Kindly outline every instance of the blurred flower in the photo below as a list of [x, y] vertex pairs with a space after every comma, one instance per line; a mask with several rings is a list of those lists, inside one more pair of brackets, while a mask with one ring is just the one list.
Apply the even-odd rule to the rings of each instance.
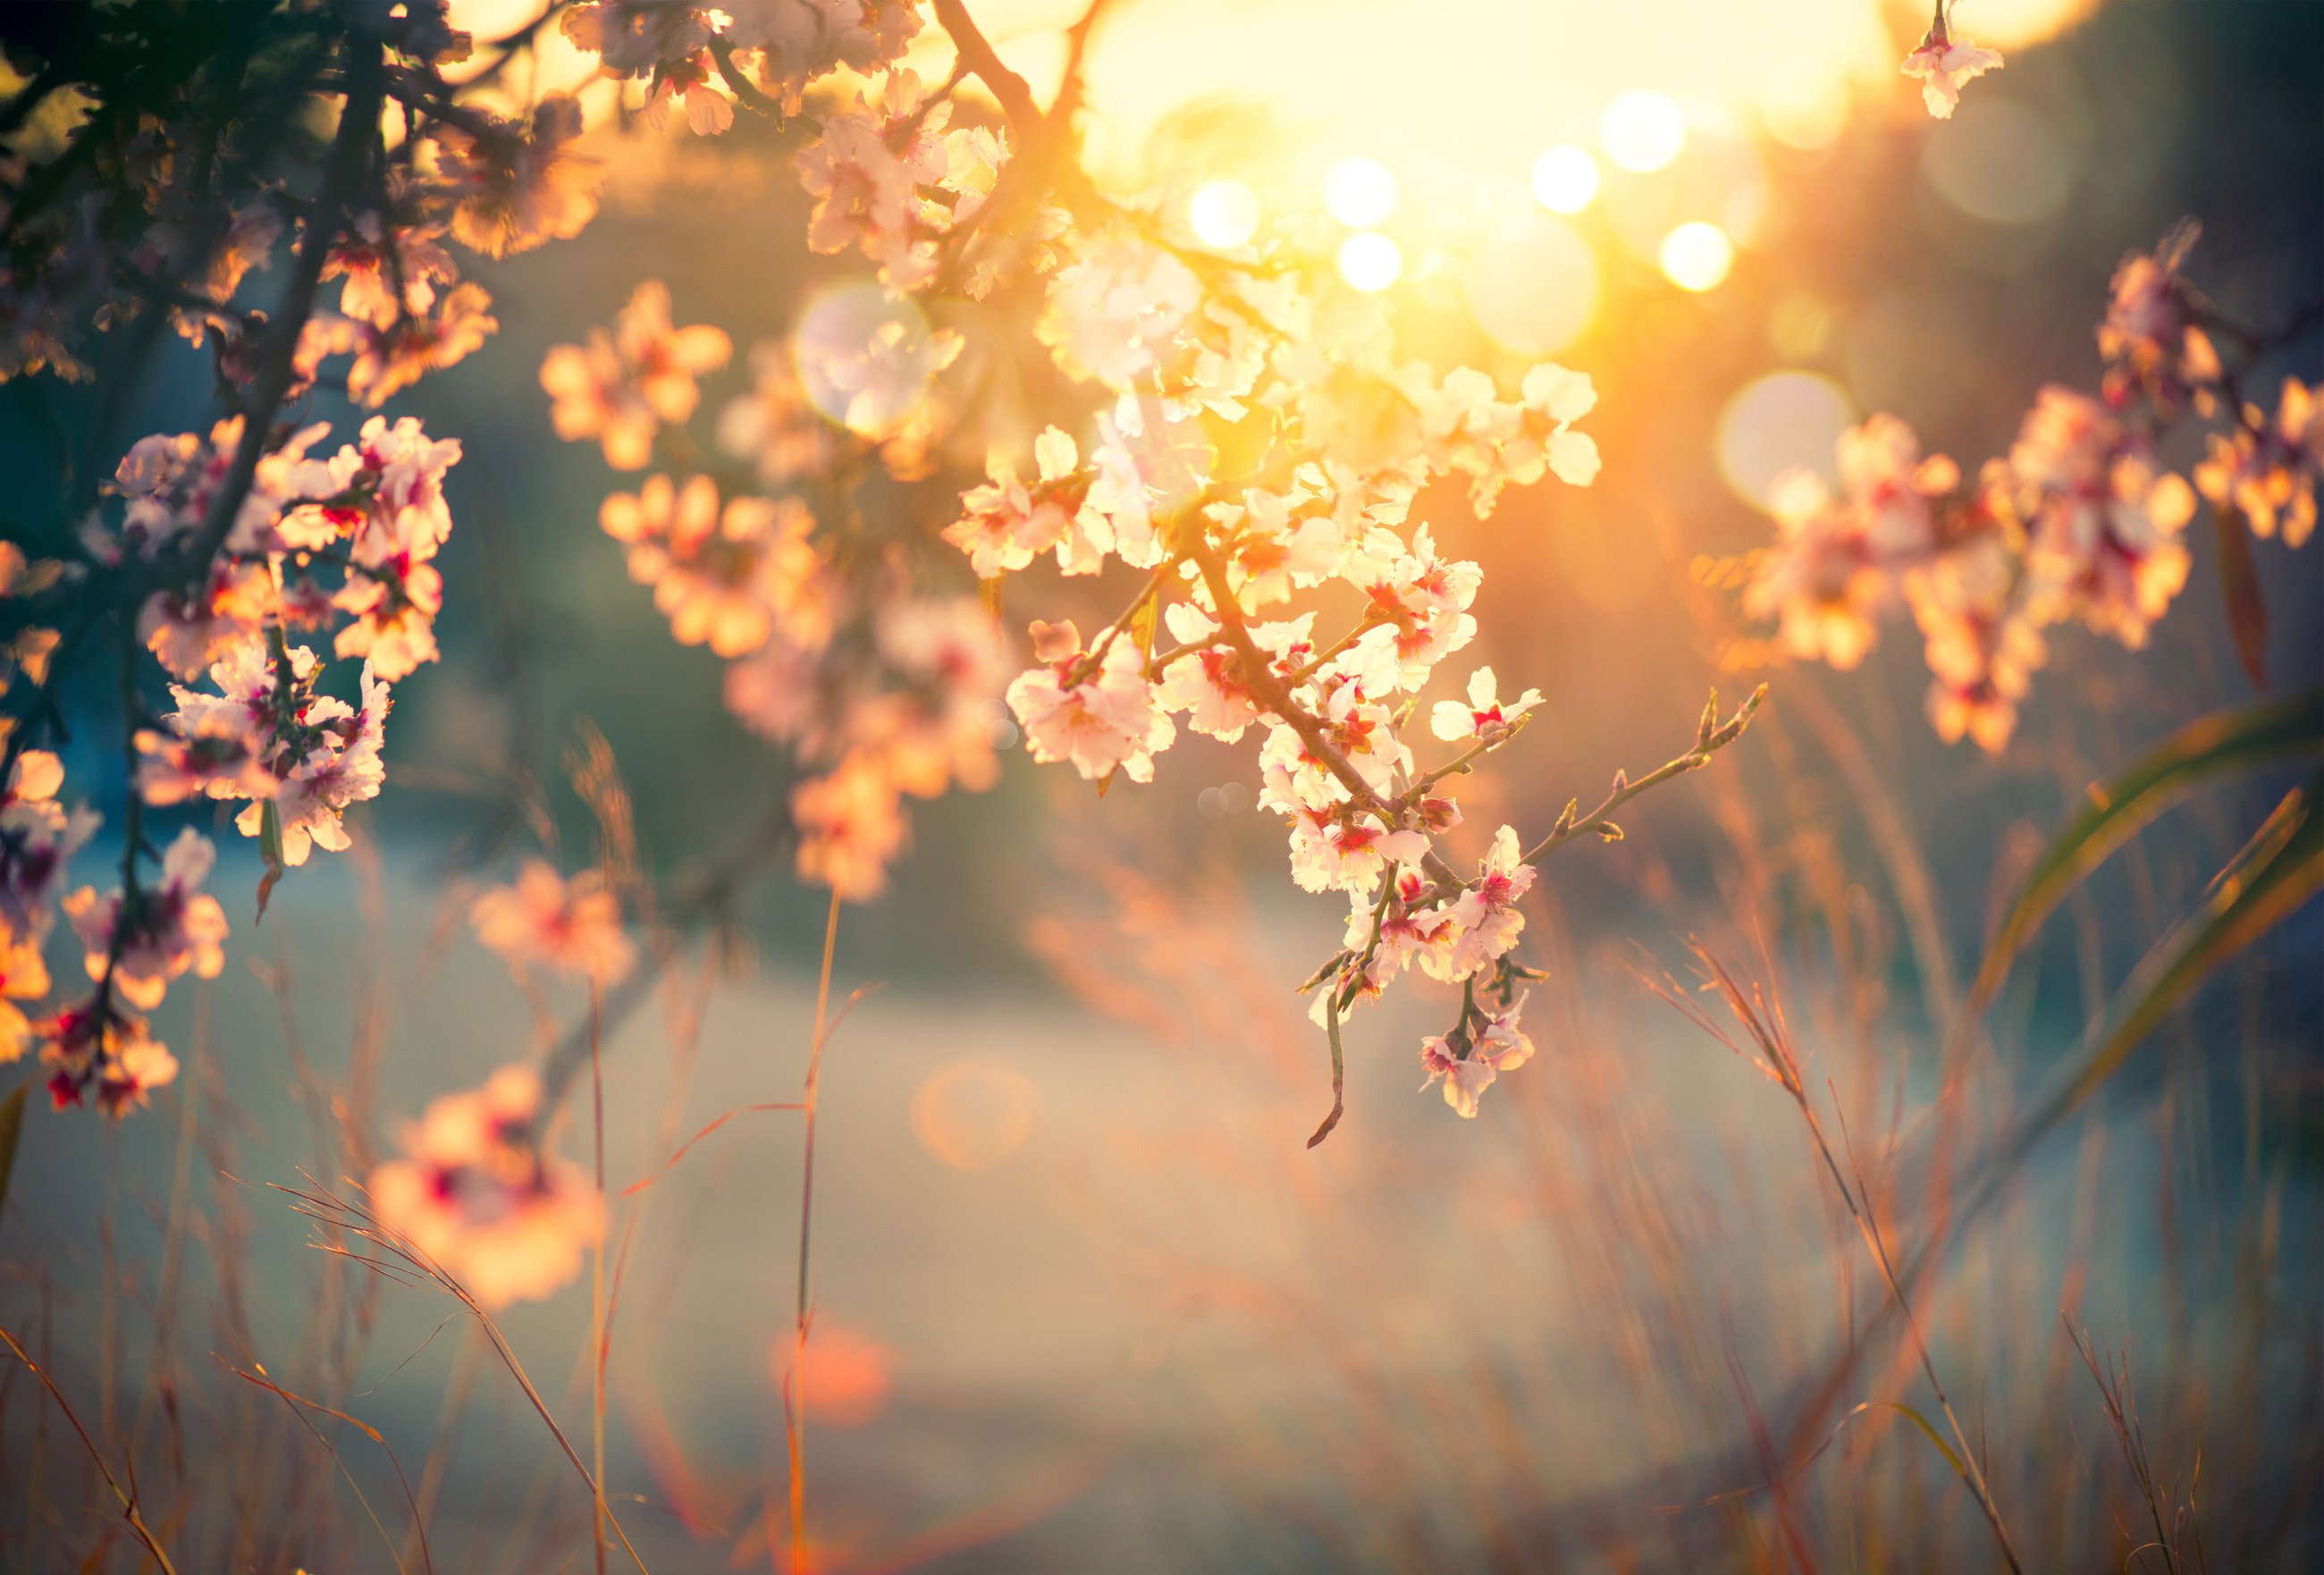
[[833, 593], [823, 557], [809, 539], [816, 521], [798, 499], [732, 498], [721, 509], [716, 484], [706, 475], [696, 475], [677, 489], [667, 476], [656, 475], [635, 495], [614, 493], [603, 506], [600, 519], [608, 534], [628, 545], [631, 577], [654, 588], [656, 605], [670, 618], [674, 636], [683, 644], [706, 644], [722, 657], [742, 656], [762, 646], [778, 626], [792, 644], [817, 649], [831, 638]]
[[2107, 316], [2098, 329], [2098, 344], [2108, 364], [2103, 386], [2108, 405], [2120, 409], [2135, 392], [2144, 392], [2167, 418], [2190, 399], [2207, 413], [2223, 369], [2211, 337], [2199, 323], [2197, 302], [2179, 270], [2200, 234], [2197, 227], [2189, 223], [2177, 227], [2153, 254], [2135, 253], [2121, 262], [2113, 278]]
[[907, 829], [898, 811], [898, 791], [884, 771], [866, 758], [851, 756], [828, 776], [802, 781], [791, 794], [792, 818], [799, 838], [797, 864], [801, 878], [831, 888], [841, 897], [866, 901], [885, 889], [887, 866], [902, 849]]
[[521, 973], [533, 964], [545, 965], [566, 977], [587, 979], [602, 989], [625, 977], [635, 962], [635, 947], [622, 930], [618, 898], [607, 887], [604, 870], [591, 869], [565, 880], [546, 861], [529, 857], [521, 866], [514, 884], [490, 888], [475, 898], [470, 918], [480, 940]]
[[2256, 406], [2246, 406], [2234, 433], [2209, 437], [2210, 457], [2194, 468], [2195, 484], [2217, 507], [2240, 511], [2255, 535], [2266, 539], [2281, 532], [2286, 547], [2299, 548], [2310, 538], [2317, 520], [2316, 483], [2324, 471], [2324, 405], [2313, 389], [2287, 377], [2273, 422]]
[[372, 1172], [368, 1188], [373, 1208], [382, 1222], [407, 1238], [489, 1310], [548, 1296], [576, 1277], [599, 1222], [601, 1203], [595, 1188], [580, 1168], [534, 1147], [541, 1091], [538, 1075], [526, 1066], [500, 1068], [478, 1091], [441, 1096], [429, 1104], [419, 1123], [405, 1123], [400, 1142], [409, 1158], [383, 1163]]
[[2145, 442], [2122, 427], [2097, 400], [2053, 384], [2042, 390], [2001, 469], [1989, 473], [1987, 489], [1998, 487], [2028, 530], [2027, 561], [2033, 577], [2033, 612], [2039, 622], [2054, 622], [2077, 614], [2092, 629], [2135, 648], [2144, 644], [2148, 629], [2186, 582], [2190, 559], [2180, 534], [2193, 513], [2194, 492], [2181, 476], [2156, 471]]
[[2046, 644], [2018, 594], [2015, 566], [2000, 536], [1989, 533], [1907, 579], [1904, 587], [1925, 642], [1926, 662], [1934, 677], [1926, 699], [1930, 719], [1939, 736], [1950, 744], [1968, 736], [1989, 754], [2002, 750], [2012, 733], [2032, 675], [2047, 659]]
[[216, 898], [198, 891], [215, 864], [215, 849], [208, 840], [189, 826], [180, 832], [165, 854], [160, 881], [139, 889], [126, 905], [120, 889], [100, 898], [88, 887], [64, 898], [63, 908], [85, 950], [84, 966], [91, 981], [110, 980], [115, 990], [132, 1005], [148, 1011], [161, 1005], [168, 982], [190, 970], [200, 979], [215, 979], [222, 971], [228, 923]]
[[595, 215], [600, 171], [597, 161], [579, 155], [573, 147], [583, 128], [580, 103], [568, 97], [550, 96], [535, 106], [529, 127], [497, 120], [477, 132], [438, 120], [431, 128], [439, 150], [438, 169], [458, 199], [450, 229], [459, 242], [487, 256], [498, 258], [577, 235]]
[[639, 469], [647, 463], [661, 424], [679, 424], [691, 417], [698, 401], [697, 375], [724, 365], [731, 355], [732, 342], [723, 330], [709, 326], [672, 327], [670, 293], [659, 281], [641, 282], [617, 318], [613, 333], [594, 328], [586, 345], [555, 345], [542, 361], [540, 384], [553, 400], [552, 422], [558, 436], [567, 440], [601, 439], [607, 463], [617, 469]]

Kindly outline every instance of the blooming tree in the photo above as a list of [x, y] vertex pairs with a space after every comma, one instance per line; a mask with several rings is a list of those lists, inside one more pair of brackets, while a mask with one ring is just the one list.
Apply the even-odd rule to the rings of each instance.
[[[580, 96], [518, 97], [511, 68], [551, 28], [595, 59], [616, 117], [713, 137], [752, 116], [787, 139], [814, 252], [861, 257], [874, 304], [804, 353], [775, 342], [747, 352], [748, 390], [706, 408], [703, 384], [735, 359], [730, 335], [684, 315], [658, 281], [541, 364], [553, 427], [628, 477], [599, 517], [678, 639], [724, 659], [727, 707], [802, 767], [788, 802], [798, 875], [850, 900], [876, 895], [908, 843], [908, 802], [993, 783], [1007, 740], [1095, 784], [1143, 783], [1185, 730], [1249, 749], [1297, 886], [1348, 905], [1345, 940], [1308, 981], [1338, 1073], [1341, 1021], [1414, 967], [1460, 997], [1420, 1059], [1457, 1110], [1526, 1058], [1522, 902], [1544, 859], [1653, 785], [1706, 763], [1750, 718], [1709, 708], [1683, 755], [1527, 836], [1499, 825], [1481, 861], [1453, 855], [1454, 782], [1512, 741], [1544, 703], [1470, 661], [1481, 566], [1443, 550], [1426, 514], [1454, 489], [1482, 516], [1510, 486], [1588, 486], [1599, 470], [1589, 377], [1546, 361], [1510, 378], [1411, 359], [1383, 302], [1342, 286], [1296, 223], [1222, 247], [1195, 236], [1167, 192], [1110, 193], [1080, 163], [1074, 109], [1093, 13], [1073, 30], [1064, 89], [1045, 108], [954, 0], [744, 0], [715, 8], [654, 0], [552, 4], [515, 35], [481, 44], [449, 25], [445, 0], [339, 0], [332, 5], [100, 9], [33, 31], [3, 112], [0, 375], [126, 380], [174, 336], [208, 353], [217, 416], [179, 433], [97, 435], [105, 465], [65, 476], [60, 531], [0, 547], [6, 718], [0, 814], [0, 1056], [38, 1055], [57, 1102], [128, 1111], [177, 1071], [147, 1024], [172, 979], [217, 974], [227, 931], [203, 835], [163, 824], [216, 800], [264, 861], [258, 910], [284, 872], [349, 845], [346, 812], [379, 794], [393, 690], [437, 660], [447, 476], [464, 446], [406, 416], [371, 414], [350, 433], [300, 418], [320, 389], [370, 410], [485, 345], [498, 324], [470, 265], [576, 235], [595, 215], [601, 173]], [[635, 870], [565, 876], [540, 861], [476, 905], [477, 934], [515, 966], [586, 981], [595, 999], [634, 965], [621, 899]], [[438, 1181], [394, 1188], [438, 1227], [518, 1207], [439, 1178], [488, 1175], [578, 1230], [550, 1158], [521, 1174], [495, 1147], [520, 1116], [536, 1141], [562, 1086], [490, 1085], [412, 1148]], [[111, 667], [119, 699], [118, 872], [110, 892], [69, 888], [68, 865], [99, 824], [64, 783], [68, 673]], [[945, 302], [1002, 303], [1054, 388], [1033, 434], [983, 433], [948, 373], [964, 349]], [[84, 948], [86, 993], [50, 979], [42, 948], [61, 912]], [[935, 38], [952, 63], [939, 81], [905, 62]]]

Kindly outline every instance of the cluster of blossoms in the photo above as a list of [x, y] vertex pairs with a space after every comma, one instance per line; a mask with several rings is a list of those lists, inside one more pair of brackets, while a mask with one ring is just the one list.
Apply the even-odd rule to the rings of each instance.
[[[2218, 512], [2218, 527], [2301, 546], [2314, 528], [2318, 475], [2324, 471], [2324, 424], [2315, 391], [2288, 378], [2273, 416], [2245, 400], [2216, 346], [2222, 320], [2180, 272], [2194, 233], [2186, 229], [2153, 254], [2134, 254], [2118, 268], [2098, 342], [2108, 366], [2099, 396], [2054, 385], [2042, 389], [2006, 455], [1987, 461], [1971, 483], [1949, 457], [1923, 456], [1910, 427], [1881, 413], [1840, 439], [1838, 491], [1803, 469], [1778, 477], [1769, 498], [1780, 537], [1749, 564], [1742, 606], [1749, 616], [1779, 620], [1774, 645], [1784, 655], [1853, 668], [1875, 642], [1878, 617], [1899, 605], [1909, 607], [1925, 640], [1931, 722], [1949, 743], [1968, 736], [1990, 752], [2007, 743], [2033, 674], [2047, 659], [2046, 629], [2074, 621], [2136, 649], [2186, 583], [2191, 560], [2183, 536], [2201, 494]], [[2190, 415], [2218, 424], [2190, 483], [2160, 465], [2156, 452], [2168, 428]], [[2250, 362], [2284, 336], [2241, 334]]]
[[[176, 1062], [146, 1027], [171, 979], [217, 975], [227, 926], [218, 900], [200, 891], [217, 854], [191, 828], [157, 847], [151, 817], [208, 801], [232, 802], [266, 865], [259, 902], [284, 870], [349, 843], [346, 810], [378, 795], [392, 686], [435, 659], [444, 584], [436, 563], [453, 523], [442, 489], [462, 447], [409, 419], [374, 416], [333, 451], [327, 427], [282, 418], [326, 377], [353, 401], [373, 407], [475, 350], [496, 327], [484, 287], [461, 279], [452, 244], [495, 258], [576, 233], [595, 212], [596, 162], [577, 152], [578, 104], [551, 97], [515, 120], [472, 107], [441, 70], [473, 53], [439, 0], [336, 13], [326, 50], [295, 16], [254, 23], [234, 60], [172, 63], [162, 95], [86, 84], [82, 114], [46, 131], [35, 115], [47, 97], [78, 86], [60, 55], [8, 108], [13, 135], [0, 167], [6, 262], [0, 268], [0, 378], [40, 370], [78, 375], [91, 330], [126, 339], [126, 355], [145, 355], [166, 327], [209, 353], [225, 415], [206, 430], [155, 434], [132, 445], [105, 484], [71, 497], [53, 538], [0, 551], [6, 798], [0, 809], [0, 1059], [38, 1049], [57, 1101], [124, 1112], [175, 1074]], [[57, 684], [105, 620], [120, 627], [129, 773], [118, 887], [62, 893], [67, 859], [91, 836], [97, 816], [60, 804]], [[279, 117], [239, 117], [208, 76], [223, 70], [254, 94], [309, 93], [337, 101], [316, 139]], [[166, 43], [102, 9], [81, 19], [77, 61], [134, 61]], [[60, 910], [82, 944], [91, 992], [53, 1004], [42, 948]], [[249, 279], [281, 287], [268, 309], [248, 304]], [[285, 183], [302, 159], [316, 173], [311, 196]]]
[[[1008, 642], [973, 594], [920, 593], [896, 562], [847, 540], [840, 520], [822, 520], [796, 488], [821, 478], [844, 445], [861, 456], [874, 445], [825, 419], [807, 401], [780, 343], [754, 350], [755, 387], [725, 404], [716, 420], [717, 450], [731, 464], [673, 474], [702, 451], [693, 442], [664, 439], [700, 402], [696, 376], [726, 362], [730, 341], [715, 327], [672, 326], [667, 289], [651, 281], [639, 287], [611, 333], [551, 350], [540, 372], [561, 437], [603, 442], [609, 463], [633, 469], [663, 449], [673, 466], [604, 500], [599, 519], [683, 644], [706, 646], [728, 662], [724, 695], [738, 719], [817, 769], [791, 793], [800, 873], [856, 899], [877, 895], [908, 837], [901, 800], [987, 787], [997, 778], [992, 709], [1009, 668]], [[884, 428], [889, 470], [916, 473], [918, 451], [904, 458]]]
[[[1350, 904], [1348, 943], [1311, 981], [1336, 1055], [1340, 1018], [1411, 965], [1462, 992], [1453, 1027], [1424, 1045], [1423, 1064], [1464, 1116], [1496, 1073], [1526, 1059], [1518, 945], [1533, 861], [1579, 831], [1613, 834], [1602, 813], [1572, 810], [1527, 852], [1508, 825], [1463, 870], [1439, 845], [1462, 818], [1444, 784], [1516, 736], [1541, 695], [1502, 697], [1488, 668], [1426, 714], [1442, 760], [1424, 765], [1406, 736], [1441, 665], [1473, 643], [1480, 566], [1444, 553], [1413, 510], [1425, 487], [1455, 478], [1481, 518], [1509, 485], [1593, 480], [1598, 451], [1573, 426], [1596, 402], [1588, 377], [1545, 363], [1513, 381], [1400, 359], [1388, 307], [1345, 290], [1287, 237], [1227, 251], [1202, 246], [1161, 202], [1106, 197], [1065, 159], [1010, 156], [1066, 138], [961, 17], [945, 13], [961, 67], [933, 97], [894, 57], [906, 36], [856, 0], [788, 0], [767, 9], [596, 4], [567, 14], [568, 33], [654, 103], [686, 96], [696, 131], [720, 130], [731, 111], [693, 112], [693, 96], [717, 88], [815, 127], [795, 166], [814, 207], [806, 239], [815, 252], [860, 251], [899, 312], [861, 352], [808, 367], [790, 345], [761, 345], [750, 356], [756, 386], [719, 415], [716, 460], [678, 431], [730, 344], [712, 327], [673, 327], [661, 288], [642, 285], [611, 332], [552, 351], [541, 372], [560, 436], [599, 442], [616, 468], [662, 467], [600, 515], [680, 639], [726, 657], [731, 709], [816, 770], [791, 798], [801, 874], [857, 898], [876, 892], [905, 841], [900, 798], [993, 779], [993, 740], [1020, 729], [1028, 751], [1097, 783], [1148, 781], [1182, 729], [1255, 747], [1262, 806], [1284, 817], [1293, 880]], [[940, 381], [958, 339], [910, 330], [912, 295], [939, 291], [1027, 302], [1047, 370], [1084, 390], [1082, 415], [1032, 436], [987, 435], [984, 470], [940, 534], [959, 553], [949, 570], [908, 541], [869, 551], [853, 520], [853, 487], [875, 456], [892, 480], [915, 482], [970, 444]], [[1038, 572], [1065, 603], [1029, 625], [1035, 664], [1015, 673], [1001, 616], [1011, 578]], [[1007, 131], [952, 123], [951, 88], [978, 74], [1007, 111]], [[1113, 574], [1133, 582], [1127, 605], [1087, 638], [1065, 612]], [[1686, 769], [1740, 732], [1708, 719]], [[774, 16], [821, 48], [769, 47]], [[805, 89], [844, 62], [854, 73], [807, 97]]]

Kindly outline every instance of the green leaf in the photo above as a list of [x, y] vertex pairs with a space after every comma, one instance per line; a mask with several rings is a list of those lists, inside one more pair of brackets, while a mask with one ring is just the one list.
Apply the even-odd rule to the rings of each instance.
[[2324, 797], [2324, 772], [2289, 794], [2233, 861], [2216, 878], [2198, 907], [2152, 949], [2123, 987], [2086, 1050], [2055, 1092], [2015, 1138], [2013, 1159], [2019, 1157], [2111, 1075], [2135, 1048], [2221, 965], [2249, 946], [2324, 888], [2324, 814], [2319, 814], [2319, 797]]
[[33, 1081], [28, 1079], [19, 1084], [0, 1101], [0, 1207], [5, 1205], [29, 1093]]
[[1961, 1020], [1975, 1022], [1997, 992], [2015, 960], [2047, 916], [2081, 880], [2146, 824], [2200, 786], [2218, 777], [2324, 753], [2324, 688], [2292, 697], [2216, 712], [2176, 732], [2109, 787], [2094, 794], [2095, 802], [2063, 830], [2034, 868], [1993, 935]]

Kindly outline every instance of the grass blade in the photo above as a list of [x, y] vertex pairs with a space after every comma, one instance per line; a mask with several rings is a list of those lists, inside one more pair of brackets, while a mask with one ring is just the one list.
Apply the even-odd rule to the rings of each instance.
[[5, 1205], [15, 1156], [21, 1135], [23, 1120], [32, 1081], [22, 1082], [0, 1101], [0, 1207]]
[[1964, 1022], [1977, 1019], [1995, 996], [2017, 955], [2050, 913], [2088, 875], [2140, 830], [2199, 786], [2218, 777], [2324, 753], [2324, 688], [2288, 698], [2217, 712], [2179, 730], [2115, 782], [2059, 835], [2034, 868], [1996, 930], [1971, 991]]

